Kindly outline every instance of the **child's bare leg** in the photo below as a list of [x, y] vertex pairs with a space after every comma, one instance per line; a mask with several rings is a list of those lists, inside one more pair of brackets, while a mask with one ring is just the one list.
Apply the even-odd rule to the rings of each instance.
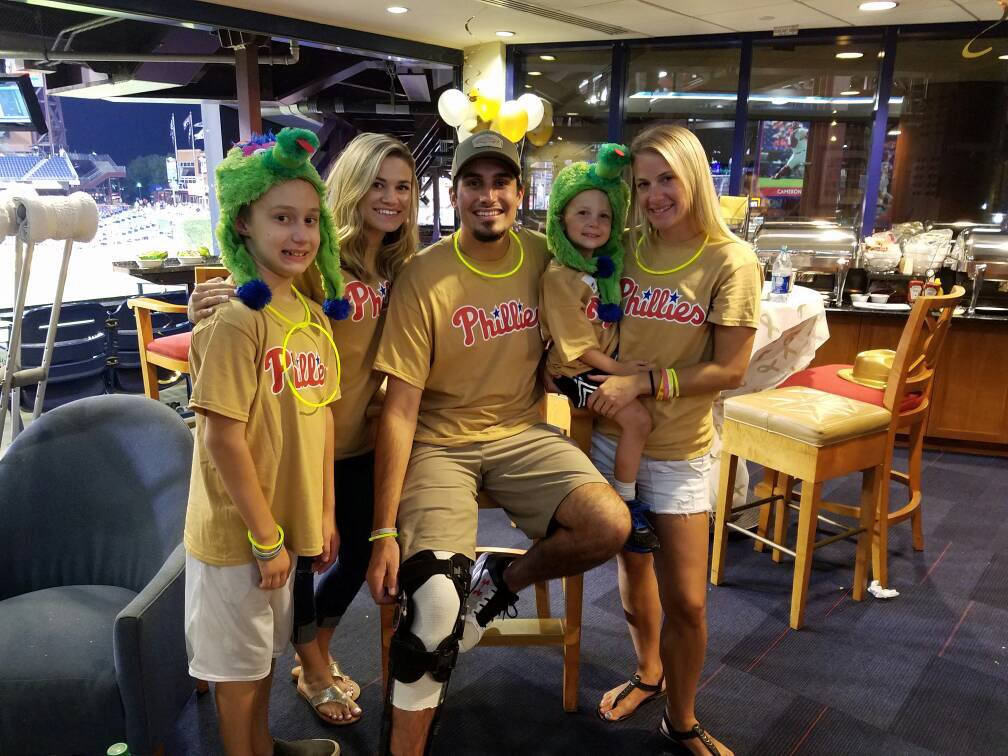
[[[254, 751], [253, 746], [254, 719], [256, 707], [256, 695], [261, 681], [231, 681], [215, 683], [215, 700], [217, 708], [218, 724], [221, 743], [225, 754], [229, 756], [246, 756], [251, 753], [259, 754], [263, 751]], [[272, 753], [272, 743], [267, 753]]]
[[273, 739], [270, 733], [268, 712], [270, 695], [273, 679], [274, 663], [271, 667], [269, 675], [257, 683], [253, 706], [252, 733], [252, 748], [255, 756], [272, 756], [273, 750]]
[[625, 549], [632, 552], [647, 553], [659, 547], [658, 539], [645, 514], [643, 505], [637, 500], [636, 487], [636, 479], [646, 441], [652, 427], [650, 415], [640, 402], [635, 400], [612, 417], [622, 430], [615, 452], [613, 477], [615, 490], [626, 501], [631, 514], [632, 528]]
[[622, 430], [615, 452], [614, 477], [616, 481], [627, 483], [635, 482], [646, 441], [652, 427], [650, 415], [641, 403], [635, 400], [614, 415], [613, 419]]

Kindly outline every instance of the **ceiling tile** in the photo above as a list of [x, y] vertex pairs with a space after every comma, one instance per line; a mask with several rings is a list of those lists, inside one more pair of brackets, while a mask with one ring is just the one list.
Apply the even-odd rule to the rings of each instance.
[[[927, 23], [943, 23], [967, 21], [973, 20], [973, 16], [951, 0], [900, 0], [900, 4], [897, 8], [883, 12], [862, 12], [858, 10], [859, 0], [805, 0], [805, 4], [855, 25], [864, 26]], [[990, 0], [988, 4], [996, 8], [995, 0]]]

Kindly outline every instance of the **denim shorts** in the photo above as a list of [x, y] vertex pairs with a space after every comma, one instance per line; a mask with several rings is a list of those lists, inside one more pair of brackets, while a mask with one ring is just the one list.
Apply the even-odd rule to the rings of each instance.
[[[656, 514], [674, 514], [685, 515], [711, 511], [710, 479], [711, 475], [711, 459], [709, 453], [693, 459], [668, 461], [642, 456], [637, 476], [637, 499], [648, 510]], [[596, 431], [592, 438], [591, 461], [612, 486], [616, 441]]]

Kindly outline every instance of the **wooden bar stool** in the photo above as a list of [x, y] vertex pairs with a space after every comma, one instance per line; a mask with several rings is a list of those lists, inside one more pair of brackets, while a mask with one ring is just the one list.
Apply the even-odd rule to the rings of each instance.
[[[721, 467], [710, 583], [719, 585], [723, 576], [728, 528], [765, 543], [795, 558], [789, 626], [795, 629], [802, 627], [813, 551], [847, 537], [858, 535], [852, 595], [855, 600], [863, 599], [876, 507], [885, 478], [886, 446], [891, 416], [886, 409], [813, 389], [793, 387], [730, 398], [725, 401]], [[768, 503], [767, 498], [732, 508], [737, 458], [752, 460], [775, 472], [775, 486], [769, 500], [788, 502], [791, 478], [801, 482], [798, 535], [794, 551], [728, 521], [735, 512]], [[817, 525], [820, 520], [845, 527], [819, 515], [823, 482], [857, 471], [863, 472], [858, 524], [816, 542]]]
[[[883, 586], [888, 586], [888, 528], [907, 519], [911, 520], [913, 549], [919, 551], [924, 549], [921, 507], [923, 493], [921, 479], [923, 448], [936, 370], [955, 309], [964, 295], [963, 287], [955, 286], [948, 295], [917, 297], [892, 358], [892, 365], [882, 387], [871, 387], [840, 378], [837, 370], [854, 366], [826, 365], [801, 371], [787, 379], [781, 387], [804, 386], [880, 406], [890, 411], [892, 418], [888, 431], [886, 467], [890, 479], [906, 488], [906, 503], [890, 511], [889, 485], [882, 485], [873, 544], [872, 575]], [[769, 509], [774, 508], [774, 540], [781, 542], [787, 526], [786, 507], [772, 504], [762, 507], [758, 534], [765, 536], [770, 518]], [[891, 469], [897, 433], [908, 434], [908, 473]], [[823, 502], [821, 508], [854, 518], [859, 517], [859, 507], [835, 502]], [[780, 561], [780, 551], [774, 550], [774, 561]], [[788, 481], [778, 481], [783, 489], [788, 489]], [[762, 550], [763, 543], [757, 542], [757, 550]]]
[[[177, 314], [186, 313], [186, 306], [168, 303], [149, 297], [142, 296], [127, 300], [128, 307], [133, 309], [136, 321], [140, 365], [146, 396], [153, 399], [159, 399], [158, 366], [180, 373], [189, 374], [188, 352], [191, 340], [191, 332], [187, 332], [154, 339], [151, 312], [173, 313]], [[226, 268], [215, 266], [201, 266], [194, 269], [195, 283], [199, 284], [215, 277], [227, 278], [229, 274]]]
[[[583, 573], [560, 579], [564, 597], [563, 617], [552, 617], [548, 581], [535, 583], [536, 618], [498, 618], [488, 626], [478, 646], [559, 646], [563, 655], [562, 700], [564, 711], [576, 712], [578, 696], [583, 595]], [[591, 415], [582, 411], [571, 412], [568, 400], [562, 395], [547, 394], [542, 409], [545, 422], [558, 428], [574, 439], [587, 454], [591, 433]], [[383, 687], [387, 683], [389, 645], [392, 637], [396, 605], [382, 605], [381, 610], [381, 650]], [[489, 546], [477, 546], [476, 552], [521, 555], [526, 550]], [[497, 504], [482, 491], [476, 500], [480, 509], [498, 508]]]

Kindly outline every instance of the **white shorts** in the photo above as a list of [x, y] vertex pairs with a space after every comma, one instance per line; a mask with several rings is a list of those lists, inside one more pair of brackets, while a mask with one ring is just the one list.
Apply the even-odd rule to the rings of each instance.
[[[712, 511], [710, 489], [711, 459], [709, 453], [690, 460], [664, 461], [642, 456], [637, 476], [637, 499], [648, 510], [659, 515], [670, 514], [685, 515]], [[592, 437], [591, 461], [612, 486], [617, 442], [596, 431]]]
[[290, 577], [283, 588], [267, 591], [258, 587], [261, 577], [257, 563], [233, 566], [216, 566], [204, 563], [187, 552], [185, 579], [185, 631], [190, 675], [198, 679], [215, 682], [252, 681], [264, 679], [270, 672], [272, 661], [286, 650], [292, 629], [292, 581]]

